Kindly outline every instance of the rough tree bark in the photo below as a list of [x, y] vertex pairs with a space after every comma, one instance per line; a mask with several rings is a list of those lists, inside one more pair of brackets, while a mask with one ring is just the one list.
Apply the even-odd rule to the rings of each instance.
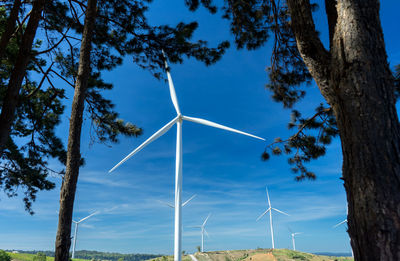
[[81, 158], [80, 149], [80, 141], [85, 99], [88, 81], [90, 74], [90, 68], [91, 56], [90, 56], [92, 41], [92, 33], [94, 30], [96, 16], [97, 0], [88, 0], [85, 18], [80, 51], [80, 56], [78, 72], [72, 105], [67, 150], [66, 172], [64, 176], [60, 194], [60, 199], [59, 220], [55, 246], [55, 261], [69, 261], [69, 251], [71, 243], [71, 229], [73, 208]]
[[[316, 35], [308, 0], [287, 0], [298, 48], [306, 65], [319, 86], [322, 94], [334, 110], [340, 134], [343, 154], [343, 177], [348, 203], [348, 228], [355, 259], [365, 261], [400, 261], [400, 125], [395, 106], [394, 83], [388, 63], [379, 15], [379, 0], [336, 0], [336, 8], [332, 8], [332, 0], [326, 0], [329, 24], [331, 40], [330, 52], [326, 51]], [[319, 54], [327, 54], [328, 59]]]
[[5, 29], [1, 36], [0, 43], [0, 59], [4, 55], [6, 48], [14, 32], [19, 10], [21, 6], [21, 0], [15, 0], [12, 8], [9, 15]]
[[31, 57], [32, 44], [34, 40], [36, 33], [42, 14], [43, 9], [46, 3], [46, 0], [35, 0], [33, 4], [30, 17], [24, 33], [15, 64], [8, 83], [6, 94], [4, 99], [0, 116], [0, 156], [2, 155], [8, 140], [12, 124], [14, 120], [16, 108], [19, 100], [19, 94], [24, 76], [26, 72], [26, 68]]

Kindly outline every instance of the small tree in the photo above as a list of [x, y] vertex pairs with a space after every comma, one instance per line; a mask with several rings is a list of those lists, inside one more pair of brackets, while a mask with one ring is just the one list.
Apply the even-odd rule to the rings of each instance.
[[11, 258], [9, 254], [3, 250], [0, 250], [0, 261], [11, 261]]
[[196, 246], [197, 252], [200, 252], [201, 251], [201, 247], [200, 246]]
[[33, 261], [46, 261], [46, 255], [43, 253], [39, 252], [33, 257]]

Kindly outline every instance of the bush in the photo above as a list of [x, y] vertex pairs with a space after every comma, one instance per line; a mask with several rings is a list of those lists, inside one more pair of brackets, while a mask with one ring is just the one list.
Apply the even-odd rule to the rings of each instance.
[[46, 261], [46, 255], [43, 253], [39, 252], [33, 257], [33, 261]]
[[0, 250], [0, 261], [11, 261], [11, 257], [8, 253], [3, 250]]

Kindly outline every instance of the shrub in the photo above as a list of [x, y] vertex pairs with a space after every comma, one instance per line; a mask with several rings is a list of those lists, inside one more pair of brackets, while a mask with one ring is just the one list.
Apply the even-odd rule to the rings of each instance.
[[43, 253], [39, 252], [33, 257], [33, 261], [46, 261], [46, 255]]
[[8, 253], [3, 250], [0, 250], [0, 261], [11, 261], [11, 257]]

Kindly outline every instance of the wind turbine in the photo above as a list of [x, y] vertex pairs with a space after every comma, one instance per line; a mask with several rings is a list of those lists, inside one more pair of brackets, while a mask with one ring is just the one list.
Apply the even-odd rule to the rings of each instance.
[[291, 234], [292, 242], [293, 249], [294, 251], [296, 250], [295, 243], [295, 236], [299, 234], [302, 234], [302, 232], [294, 232], [289, 228], [288, 228]]
[[174, 261], [181, 261], [182, 249], [182, 241], [181, 243], [182, 233], [181, 195], [182, 189], [182, 126], [183, 120], [213, 127], [245, 135], [265, 141], [265, 139], [228, 127], [203, 119], [185, 116], [181, 114], [177, 98], [169, 68], [164, 52], [163, 53], [169, 86], [170, 96], [177, 115], [176, 117], [155, 133], [129, 154], [109, 171], [110, 173], [146, 146], [167, 132], [173, 125], [177, 124], [176, 154], [175, 171], [175, 219], [174, 242]]
[[[333, 228], [335, 228], [345, 223], [349, 223], [348, 222], [347, 218], [346, 219], [333, 226]], [[351, 245], [351, 239], [349, 236], [351, 250], [352, 256], [353, 258], [354, 256], [354, 255]], [[348, 208], [347, 206], [346, 215], [347, 216], [348, 216]]]
[[274, 249], [274, 236], [273, 232], [272, 215], [272, 210], [274, 210], [282, 214], [289, 216], [290, 215], [286, 213], [277, 209], [272, 207], [271, 204], [267, 187], [266, 186], [266, 191], [267, 195], [268, 203], [269, 208], [256, 219], [256, 221], [260, 220], [265, 214], [269, 212], [270, 216], [270, 226], [272, 242], [272, 249]]
[[76, 221], [72, 220], [73, 223], [75, 223], [74, 240], [73, 243], [72, 255], [72, 258], [75, 258], [75, 250], [77, 238], [78, 225], [82, 222], [86, 220], [94, 215], [98, 213], [97, 211], [93, 213], [86, 217], [81, 219], [82, 220]]
[[208, 234], [206, 230], [205, 231], [205, 226], [208, 220], [211, 215], [211, 212], [204, 221], [202, 225], [200, 226], [191, 226], [194, 228], [200, 228], [201, 230], [201, 252], [204, 252], [204, 235], [205, 233], [208, 237]]

